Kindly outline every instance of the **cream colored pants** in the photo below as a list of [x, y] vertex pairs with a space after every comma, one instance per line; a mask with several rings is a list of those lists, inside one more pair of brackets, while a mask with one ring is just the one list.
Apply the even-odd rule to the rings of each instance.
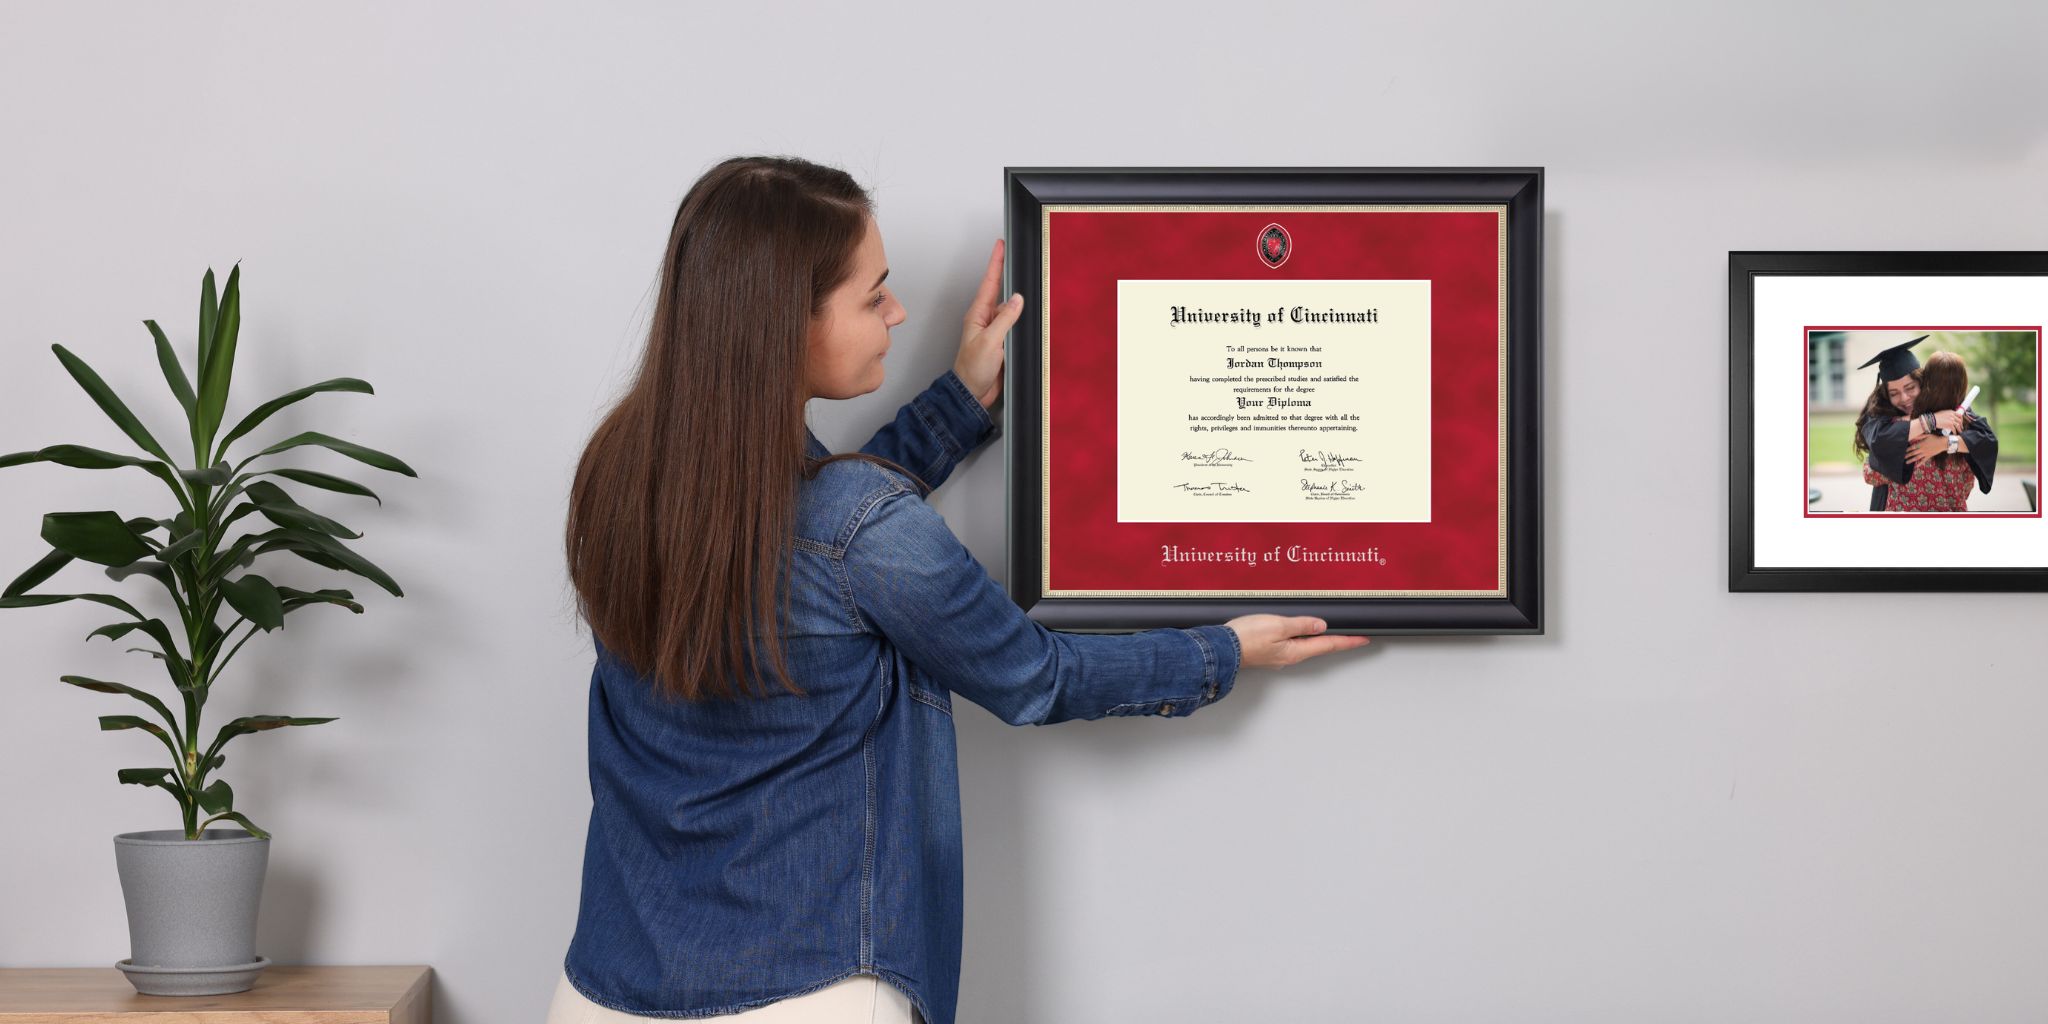
[[[872, 975], [853, 975], [816, 991], [733, 1014], [707, 1019], [736, 1024], [922, 1024], [906, 994]], [[565, 972], [558, 981], [545, 1024], [632, 1024], [655, 1021], [672, 1024], [678, 1019], [631, 1014], [601, 1006], [576, 991]]]

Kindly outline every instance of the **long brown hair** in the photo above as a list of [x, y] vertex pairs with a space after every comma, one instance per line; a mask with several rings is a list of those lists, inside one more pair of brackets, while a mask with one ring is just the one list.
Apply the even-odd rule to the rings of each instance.
[[[1890, 420], [1906, 416], [1907, 412], [1899, 408], [1892, 402], [1886, 381], [1879, 381], [1854, 423], [1853, 449], [1858, 460], [1866, 459], [1870, 452], [1864, 431], [1865, 425], [1874, 418]], [[1917, 382], [1923, 370], [1915, 368], [1906, 375]]]
[[[1958, 354], [1946, 351], [1938, 351], [1930, 355], [1920, 370], [1920, 391], [1915, 403], [1916, 410], [1934, 411], [1955, 410], [1960, 406], [1968, 390], [1969, 377], [1966, 363]], [[1934, 461], [1945, 466], [1958, 457], [1945, 453], [1936, 456]]]
[[1932, 353], [1920, 369], [1920, 391], [1915, 406], [1926, 411], [1954, 410], [1960, 405], [1968, 390], [1969, 380], [1967, 365], [1958, 354], [1946, 351]]
[[791, 693], [799, 693], [777, 639], [778, 606], [786, 617], [797, 486], [827, 460], [859, 457], [905, 472], [891, 462], [854, 453], [813, 460], [805, 451], [805, 355], [811, 323], [847, 276], [873, 206], [867, 193], [844, 171], [787, 157], [737, 157], [720, 162], [689, 188], [674, 219], [645, 350], [633, 383], [598, 426], [580, 457], [569, 497], [564, 546], [580, 612], [598, 641], [673, 699], [728, 698], [765, 690], [755, 637], [765, 642], [769, 669]]

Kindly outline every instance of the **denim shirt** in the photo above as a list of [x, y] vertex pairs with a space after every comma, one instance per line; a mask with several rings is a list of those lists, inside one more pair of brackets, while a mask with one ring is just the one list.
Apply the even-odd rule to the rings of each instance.
[[[799, 486], [788, 618], [778, 632], [799, 697], [771, 681], [767, 697], [665, 704], [641, 676], [598, 643], [590, 693], [588, 747], [592, 799], [577, 923], [563, 969], [578, 991], [600, 1005], [638, 1015], [685, 1018], [729, 1014], [815, 990], [856, 973], [873, 974], [903, 990], [930, 1024], [953, 1024], [962, 944], [962, 841], [952, 700], [956, 694], [1017, 725], [1119, 716], [1183, 717], [1228, 695], [1241, 656], [1235, 632], [1222, 625], [1083, 635], [1048, 630], [1024, 615], [903, 475], [862, 460], [839, 460]], [[989, 414], [950, 369], [897, 413], [861, 450], [890, 459], [936, 488], [962, 459], [997, 433]], [[828, 454], [812, 434], [811, 454]]]

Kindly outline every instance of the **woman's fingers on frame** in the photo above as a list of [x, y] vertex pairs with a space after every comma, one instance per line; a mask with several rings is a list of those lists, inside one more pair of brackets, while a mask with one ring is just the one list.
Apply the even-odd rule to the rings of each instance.
[[973, 302], [968, 313], [967, 322], [977, 328], [988, 324], [997, 311], [998, 292], [1000, 288], [1003, 265], [1003, 241], [999, 239], [994, 243], [984, 276], [979, 285]]
[[1020, 317], [1023, 309], [1023, 303], [1020, 296], [1013, 295], [1010, 300], [1003, 303], [997, 310], [989, 325], [989, 332], [994, 335], [998, 344]]
[[1349, 635], [1323, 635], [1297, 638], [1288, 641], [1290, 663], [1297, 662], [1322, 655], [1356, 648], [1369, 643], [1369, 638]]
[[1300, 635], [1320, 634], [1328, 628], [1327, 621], [1314, 616], [1302, 616], [1296, 618], [1293, 623], [1298, 629]]

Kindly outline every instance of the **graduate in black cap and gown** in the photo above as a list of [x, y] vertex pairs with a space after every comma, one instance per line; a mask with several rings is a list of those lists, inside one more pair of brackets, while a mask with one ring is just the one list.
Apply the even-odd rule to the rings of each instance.
[[[1930, 436], [1957, 434], [1961, 440], [1952, 448], [1965, 454], [1981, 491], [1989, 493], [1996, 464], [1997, 438], [1983, 418], [1955, 410], [1913, 410], [1919, 387], [1915, 374], [1921, 362], [1909, 350], [1927, 338], [1923, 336], [1886, 349], [1858, 368], [1878, 367], [1877, 385], [1856, 423], [1856, 448], [1859, 455], [1867, 454], [1869, 467], [1887, 480], [1902, 484], [1910, 481], [1916, 466], [1906, 457], [1913, 444]], [[1885, 511], [1889, 486], [1873, 486], [1870, 511]]]

